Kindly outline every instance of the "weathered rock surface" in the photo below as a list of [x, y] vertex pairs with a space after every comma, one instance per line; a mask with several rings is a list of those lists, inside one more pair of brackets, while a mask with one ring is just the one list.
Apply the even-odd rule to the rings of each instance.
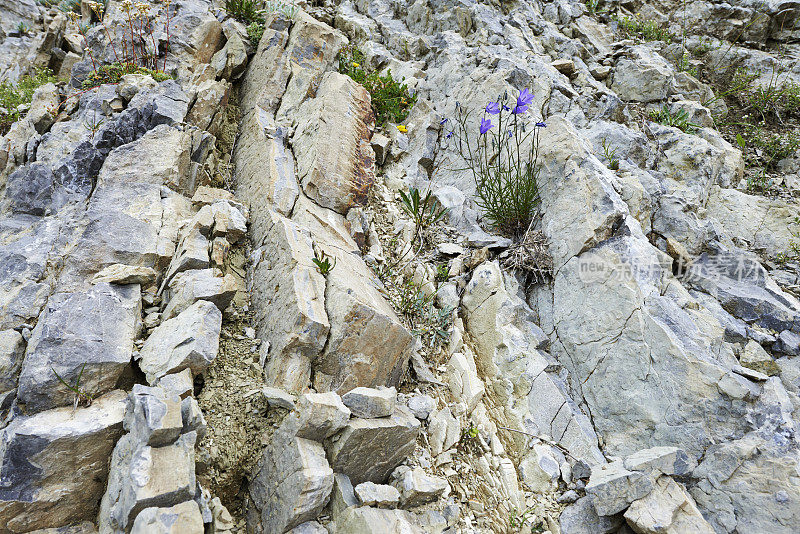
[[633, 502], [624, 515], [626, 522], [637, 532], [646, 534], [691, 532], [701, 534], [711, 534], [715, 531], [704, 519], [691, 496], [677, 483], [667, 476], [662, 476], [657, 479], [652, 492], [644, 498]]
[[355, 417], [365, 418], [384, 417], [391, 415], [394, 410], [396, 401], [397, 393], [394, 388], [382, 388], [378, 389], [360, 387], [350, 390], [350, 391], [342, 396], [342, 401], [350, 410]]
[[[366, 203], [366, 195], [374, 180], [374, 154], [369, 141], [371, 136], [372, 116], [369, 93], [361, 86], [348, 77], [337, 73], [327, 73], [322, 79], [315, 99], [307, 100], [298, 110], [299, 119], [292, 141], [293, 149], [297, 157], [298, 177], [306, 195], [320, 205], [344, 214], [353, 206]], [[336, 124], [336, 128], [326, 128], [323, 124]]]
[[370, 419], [351, 419], [342, 432], [333, 438], [327, 446], [331, 467], [338, 473], [343, 473], [349, 477], [353, 484], [369, 481], [380, 483], [385, 482], [392, 471], [413, 451], [420, 428], [420, 422], [403, 408], [397, 407], [390, 417]]
[[319, 443], [305, 438], [295, 437], [283, 432], [277, 432], [264, 450], [248, 492], [256, 513], [248, 515], [248, 523], [254, 531], [263, 533], [284, 532], [316, 517], [327, 503], [333, 486], [333, 472], [327, 462], [324, 449]]
[[101, 283], [84, 292], [72, 293], [57, 293], [51, 296], [41, 318], [31, 333], [19, 379], [18, 399], [29, 413], [72, 404], [75, 395], [58, 377], [71, 386], [76, 385], [96, 397], [112, 389], [125, 369], [130, 365], [134, 339], [138, 333], [141, 310], [140, 290], [138, 285], [121, 286]]
[[0, 432], [0, 480], [4, 481], [0, 489], [0, 522], [8, 532], [21, 533], [49, 527], [58, 527], [85, 520], [94, 520], [98, 511], [97, 504], [104, 490], [109, 470], [108, 461], [116, 440], [122, 435], [126, 394], [120, 391], [114, 391], [94, 400], [91, 406], [78, 408], [66, 407], [43, 411], [31, 416], [18, 416]]
[[147, 508], [137, 515], [131, 530], [131, 534], [186, 534], [203, 532], [203, 519], [196, 501], [188, 501], [168, 508]]
[[149, 336], [140, 352], [140, 366], [151, 384], [166, 374], [177, 372], [187, 368], [194, 374], [202, 373], [217, 355], [222, 318], [222, 314], [214, 304], [204, 300], [200, 300], [182, 312], [178, 316], [163, 323]]
[[197, 437], [194, 431], [181, 436], [173, 444], [161, 447], [152, 447], [138, 441], [134, 434], [127, 434], [120, 439], [111, 458], [111, 473], [106, 491], [101, 503], [101, 508], [98, 520], [100, 532], [129, 532], [137, 515], [147, 508], [167, 508], [192, 499], [196, 490], [196, 482], [194, 466], [195, 457], [194, 448]]

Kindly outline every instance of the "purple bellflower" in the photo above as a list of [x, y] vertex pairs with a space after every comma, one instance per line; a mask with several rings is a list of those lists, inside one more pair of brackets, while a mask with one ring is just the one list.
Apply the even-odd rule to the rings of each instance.
[[485, 111], [491, 115], [495, 115], [500, 113], [501, 107], [499, 103], [497, 102], [491, 102], [486, 106]]
[[516, 106], [512, 112], [512, 113], [517, 114], [525, 113], [535, 97], [525, 88], [520, 93], [517, 99]]
[[491, 120], [483, 118], [482, 120], [481, 118], [480, 129], [480, 134], [482, 135], [487, 133], [493, 126]]

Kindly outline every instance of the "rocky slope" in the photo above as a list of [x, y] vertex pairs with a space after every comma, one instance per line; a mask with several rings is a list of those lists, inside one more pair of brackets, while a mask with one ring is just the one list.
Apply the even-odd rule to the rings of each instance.
[[[108, 1], [102, 23], [89, 2], [57, 6], [26, 0], [0, 0], [0, 79], [5, 88], [44, 66], [56, 76], [16, 109], [0, 109], [11, 125], [0, 140], [0, 532], [506, 533], [791, 533], [800, 522], [800, 319], [798, 242], [800, 155], [791, 147], [778, 158], [758, 139], [791, 139], [798, 117], [789, 95], [758, 115], [746, 98], [752, 88], [800, 85], [800, 4], [792, 0], [727, 4], [704, 1], [559, 2], [349, 0], [306, 3], [265, 13], [260, 40], [216, 0]], [[539, 146], [541, 215], [524, 246], [493, 232], [475, 201], [475, 182], [445, 135], [458, 107], [479, 112], [490, 102], [526, 88], [535, 96], [528, 115], [542, 126]], [[352, 44], [363, 51], [365, 66], [403, 78], [417, 98], [404, 124], [376, 124], [372, 95], [340, 70], [339, 53]], [[147, 38], [138, 51], [150, 67], [86, 89], [82, 82], [125, 52], [130, 10]], [[421, 236], [397, 200], [411, 186], [430, 191], [450, 211]], [[734, 91], [737, 68], [751, 77]]]

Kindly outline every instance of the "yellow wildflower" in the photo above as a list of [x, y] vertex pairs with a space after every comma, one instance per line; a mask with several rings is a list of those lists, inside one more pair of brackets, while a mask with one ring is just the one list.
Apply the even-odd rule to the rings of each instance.
[[360, 67], [360, 64], [356, 62], [353, 62], [352, 65], [353, 67], [358, 68]]
[[404, 125], [398, 125], [397, 128], [401, 133], [407, 133], [407, 127]]

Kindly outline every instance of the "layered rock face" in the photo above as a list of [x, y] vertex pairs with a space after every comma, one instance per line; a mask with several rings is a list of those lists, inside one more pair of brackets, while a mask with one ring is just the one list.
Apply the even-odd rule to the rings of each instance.
[[[0, 143], [0, 532], [365, 533], [791, 533], [800, 522], [800, 299], [797, 230], [800, 155], [795, 146], [768, 160], [769, 147], [733, 134], [724, 120], [759, 113], [723, 91], [716, 79], [751, 72], [750, 87], [775, 87], [770, 67], [791, 95], [765, 111], [771, 130], [789, 137], [798, 117], [791, 97], [800, 80], [793, 58], [800, 38], [800, 6], [788, 1], [680, 5], [672, 0], [626, 3], [354, 0], [266, 5], [257, 23], [210, 0], [108, 4], [102, 23], [86, 1], [70, 15], [43, 2], [0, 0], [0, 82], [12, 83], [44, 66], [57, 76], [15, 109], [0, 109], [0, 119], [18, 114]], [[459, 110], [473, 111], [466, 128], [474, 137], [487, 104], [524, 89], [534, 95], [522, 117], [537, 135], [539, 215], [531, 224], [548, 267], [533, 271], [509, 260], [520, 251], [519, 236], [500, 236], [476, 201], [476, 182], [447, 134]], [[101, 64], [117, 61], [131, 8], [150, 40], [157, 74], [140, 71], [84, 91], [82, 83]], [[416, 97], [401, 124], [377, 122], [384, 97], [345, 74], [351, 66], [402, 80]], [[448, 212], [422, 232], [403, 209], [398, 193], [412, 187], [431, 194]], [[362, 64], [341, 64], [355, 46]]]

